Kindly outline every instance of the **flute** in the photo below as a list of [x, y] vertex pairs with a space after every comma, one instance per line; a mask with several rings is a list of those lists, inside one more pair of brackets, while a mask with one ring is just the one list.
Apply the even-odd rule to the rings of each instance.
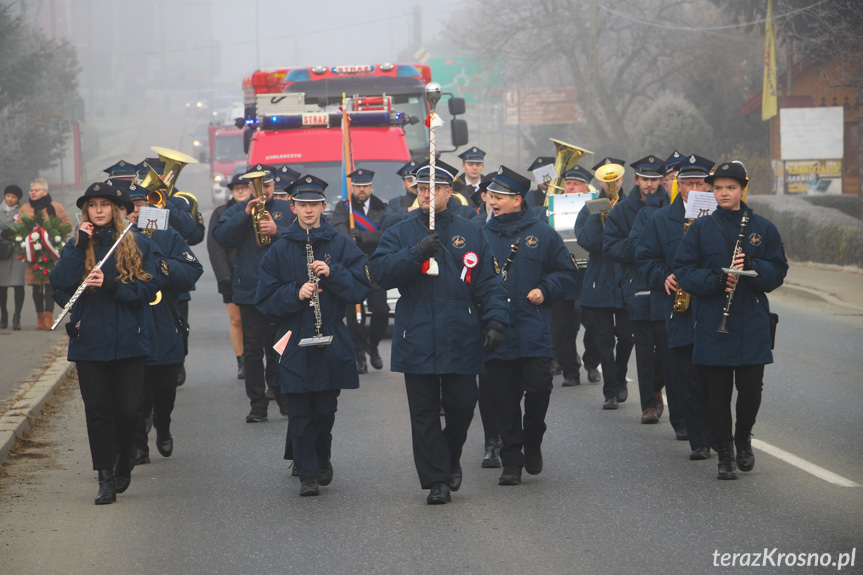
[[[50, 329], [54, 331], [61, 321], [71, 309], [86, 288], [88, 287], [86, 282], [82, 282], [61, 312]], [[130, 223], [103, 258], [97, 263], [91, 271], [100, 269], [114, 251], [125, 236], [131, 229], [133, 224]]]

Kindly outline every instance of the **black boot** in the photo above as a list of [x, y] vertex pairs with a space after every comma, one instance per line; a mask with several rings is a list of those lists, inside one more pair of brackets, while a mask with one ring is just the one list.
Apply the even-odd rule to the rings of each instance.
[[368, 369], [364, 351], [356, 353], [357, 366], [357, 370], [358, 374], [368, 374]]
[[754, 467], [755, 459], [751, 444], [751, 433], [738, 433], [735, 438], [735, 444], [737, 452], [736, 459], [737, 467], [744, 472], [750, 472]]
[[482, 468], [501, 468], [501, 463], [499, 455], [502, 441], [498, 438], [491, 438], [486, 439], [485, 448], [485, 453], [481, 464]]
[[244, 359], [243, 355], [239, 355], [241, 356], [236, 356], [238, 369], [237, 375], [237, 379], [244, 380], [245, 378], [245, 372]]
[[383, 362], [378, 350], [378, 346], [371, 346], [368, 351], [369, 359], [371, 364], [374, 369], [379, 370], [383, 368]]
[[21, 324], [20, 319], [21, 319], [20, 312], [16, 312], [13, 314], [12, 323], [12, 329], [17, 331], [22, 329], [21, 328]]
[[156, 430], [156, 444], [158, 452], [164, 457], [170, 457], [172, 454], [174, 445], [173, 442], [173, 438], [168, 427], [163, 430], [159, 429]]
[[3, 308], [5, 309], [0, 309], [0, 329], [4, 329], [8, 328], [8, 313], [7, 309]]
[[116, 489], [116, 493], [122, 493], [126, 491], [130, 485], [131, 481], [131, 472], [133, 467], [132, 454], [128, 456], [120, 456], [113, 472], [113, 478]]
[[734, 457], [734, 448], [732, 442], [724, 442], [717, 445], [716, 448], [719, 458], [717, 479], [730, 480], [737, 479]]
[[99, 489], [95, 500], [95, 504], [98, 505], [110, 504], [116, 501], [116, 491], [114, 473], [112, 469], [98, 470], [98, 477]]

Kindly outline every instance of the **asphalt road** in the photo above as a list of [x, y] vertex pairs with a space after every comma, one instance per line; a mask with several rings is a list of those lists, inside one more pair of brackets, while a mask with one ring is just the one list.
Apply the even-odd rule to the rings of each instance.
[[[689, 462], [687, 443], [676, 441], [665, 417], [660, 425], [640, 425], [636, 393], [616, 412], [602, 411], [601, 385], [554, 389], [548, 417], [544, 472], [516, 487], [497, 486], [499, 470], [481, 469], [482, 431], [477, 413], [463, 456], [464, 485], [447, 506], [427, 507], [414, 470], [402, 376], [385, 370], [361, 377], [361, 389], [342, 392], [334, 432], [333, 461], [336, 477], [319, 498], [299, 498], [297, 481], [282, 458], [286, 421], [272, 405], [269, 423], [245, 424], [248, 405], [229, 342], [226, 316], [207, 262], [191, 304], [191, 352], [187, 362], [188, 381], [178, 394], [174, 423], [175, 454], [164, 460], [152, 449], [153, 463], [134, 469], [132, 486], [113, 506], [93, 506], [97, 484], [90, 465], [82, 403], [74, 385], [65, 390], [53, 404], [54, 413], [0, 477], [0, 553], [3, 573], [541, 573], [662, 573], [749, 572], [762, 569], [715, 567], [723, 553], [786, 553], [832, 553], [831, 562], [856, 548], [856, 565], [841, 572], [863, 572], [863, 488], [838, 486], [757, 449], [755, 470], [730, 483], [715, 480], [716, 460]], [[772, 304], [781, 317], [776, 363], [766, 369], [764, 401], [755, 430], [756, 438], [863, 485], [863, 421], [859, 416], [862, 317], [809, 300], [777, 295]], [[203, 167], [190, 166], [182, 177], [192, 192], [206, 184]], [[791, 568], [777, 565], [766, 572], [832, 573], [836, 567]], [[209, 209], [208, 195], [201, 191], [202, 209]], [[206, 249], [199, 245], [195, 253], [206, 260]], [[381, 350], [388, 365], [388, 345]]]

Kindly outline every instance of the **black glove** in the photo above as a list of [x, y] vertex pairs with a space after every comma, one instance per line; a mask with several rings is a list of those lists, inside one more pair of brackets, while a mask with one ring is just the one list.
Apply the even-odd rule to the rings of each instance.
[[232, 280], [220, 280], [217, 285], [217, 289], [218, 293], [225, 295], [232, 295]]
[[354, 240], [357, 246], [360, 246], [362, 243], [362, 238], [359, 229], [355, 228], [350, 228], [349, 233], [350, 237]]
[[436, 230], [432, 230], [426, 237], [421, 240], [417, 246], [421, 255], [426, 259], [432, 257], [437, 252], [441, 245], [439, 234]]
[[499, 329], [495, 327], [489, 327], [485, 329], [484, 335], [483, 348], [485, 354], [490, 355], [503, 344], [503, 332]]
[[108, 293], [112, 295], [116, 293], [118, 289], [118, 284], [115, 278], [110, 278], [103, 275], [103, 282], [101, 287]]
[[717, 275], [716, 277], [714, 286], [716, 291], [721, 294], [724, 293], [727, 287], [727, 282], [728, 274], [723, 272]]
[[88, 246], [90, 240], [90, 236], [85, 232], [79, 229], [78, 232], [78, 239], [76, 243], [76, 247], [82, 250], [86, 250]]
[[751, 259], [749, 255], [744, 254], [743, 269], [744, 271], [752, 270], [751, 261]]

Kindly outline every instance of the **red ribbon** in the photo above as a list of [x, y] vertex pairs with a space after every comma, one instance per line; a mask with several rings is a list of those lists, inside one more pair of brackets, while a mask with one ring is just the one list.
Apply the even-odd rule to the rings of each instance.
[[430, 266], [430, 262], [429, 260], [425, 260], [422, 264], [420, 269], [421, 273], [425, 274], [429, 274], [428, 273]]

